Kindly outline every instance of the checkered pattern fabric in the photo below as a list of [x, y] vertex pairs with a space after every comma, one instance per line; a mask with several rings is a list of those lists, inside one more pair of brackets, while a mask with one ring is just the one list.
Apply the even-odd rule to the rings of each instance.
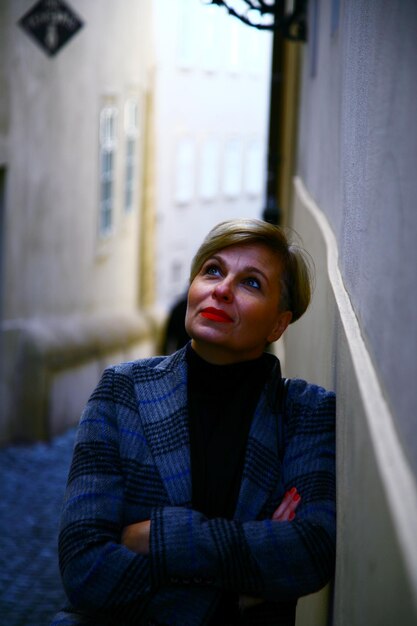
[[[105, 371], [80, 420], [62, 515], [59, 549], [61, 571], [71, 608], [56, 615], [53, 625], [88, 624], [142, 625], [159, 624], [190, 626], [205, 624], [215, 609], [222, 591], [229, 590], [263, 598], [267, 601], [252, 610], [254, 623], [285, 625], [292, 623], [296, 598], [321, 588], [333, 574], [335, 547], [335, 394], [297, 379], [290, 380], [285, 411], [285, 452], [282, 460], [278, 453], [278, 434], [275, 402], [277, 365], [261, 395], [250, 430], [243, 476], [235, 517], [232, 521], [220, 519], [209, 520], [191, 508], [190, 454], [187, 421], [187, 367], [184, 349], [168, 357], [157, 357], [115, 366]], [[151, 518], [150, 557], [138, 556], [120, 544], [120, 531], [126, 524]], [[274, 522], [269, 519], [286, 491], [294, 485], [303, 498], [293, 522]], [[256, 620], [256, 611], [274, 616], [263, 622]], [[242, 624], [252, 623], [243, 614]]]

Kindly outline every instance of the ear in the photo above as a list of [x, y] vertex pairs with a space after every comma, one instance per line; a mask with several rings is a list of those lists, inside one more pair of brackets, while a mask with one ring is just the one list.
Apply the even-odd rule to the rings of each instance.
[[272, 343], [278, 340], [282, 335], [290, 323], [292, 319], [292, 311], [282, 311], [284, 312], [279, 312], [276, 321], [276, 323], [270, 333], [267, 337], [267, 342]]

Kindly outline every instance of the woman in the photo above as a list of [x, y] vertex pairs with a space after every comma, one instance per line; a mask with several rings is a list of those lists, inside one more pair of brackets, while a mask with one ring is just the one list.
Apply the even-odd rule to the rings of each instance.
[[222, 222], [209, 233], [193, 260], [185, 325], [192, 342], [171, 356], [146, 359], [109, 368], [93, 394], [80, 421], [62, 517], [59, 547], [61, 573], [72, 608], [58, 615], [53, 624], [169, 624], [182, 626], [251, 624], [285, 626], [294, 625], [296, 598], [322, 588], [333, 573], [335, 544], [334, 394], [299, 379], [290, 380], [285, 393], [278, 360], [265, 349], [307, 310], [311, 294], [309, 269], [304, 252], [289, 243], [281, 229], [262, 221], [245, 219]]

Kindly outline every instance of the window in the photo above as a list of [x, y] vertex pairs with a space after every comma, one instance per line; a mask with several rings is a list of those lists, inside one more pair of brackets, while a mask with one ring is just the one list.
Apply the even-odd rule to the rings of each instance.
[[181, 138], [177, 145], [175, 168], [175, 184], [174, 197], [176, 203], [183, 204], [189, 203], [192, 199], [194, 190], [194, 178], [195, 150], [194, 141], [190, 138]]
[[196, 64], [196, 54], [199, 50], [198, 41], [196, 35], [196, 25], [198, 22], [196, 12], [196, 5], [195, 0], [181, 0], [179, 8], [177, 34], [177, 60], [180, 67], [185, 68], [189, 68]]
[[234, 73], [239, 71], [241, 51], [241, 25], [237, 19], [231, 19], [229, 25], [229, 67], [230, 71]]
[[230, 197], [235, 197], [239, 195], [241, 191], [242, 173], [242, 142], [238, 137], [228, 140], [225, 149], [223, 179], [223, 189], [225, 194]]
[[125, 181], [124, 208], [126, 213], [131, 212], [134, 206], [134, 201], [136, 182], [136, 164], [138, 128], [138, 104], [136, 99], [132, 98], [126, 101], [124, 111], [125, 143]]
[[199, 187], [200, 197], [204, 200], [211, 200], [215, 198], [218, 193], [219, 185], [219, 146], [218, 141], [214, 138], [209, 138], [203, 143], [202, 148], [200, 166]]
[[262, 145], [259, 140], [254, 139], [250, 141], [246, 154], [245, 165], [245, 174], [244, 178], [245, 184], [245, 191], [251, 195], [258, 195], [263, 191], [264, 183], [264, 177], [266, 169], [265, 159], [265, 155], [263, 154]]
[[255, 74], [259, 73], [260, 63], [261, 63], [260, 56], [260, 39], [259, 37], [260, 33], [254, 28], [248, 28], [244, 35], [245, 41], [242, 47], [243, 48], [242, 52], [244, 57], [243, 62], [245, 67], [251, 74]]
[[204, 69], [209, 72], [213, 72], [219, 69], [221, 61], [224, 56], [224, 43], [225, 39], [224, 15], [222, 15], [218, 6], [212, 5], [203, 6], [204, 14], [204, 19], [201, 19], [201, 29], [199, 45], [201, 56], [201, 64]]
[[101, 110], [100, 117], [100, 196], [99, 219], [99, 229], [101, 235], [106, 236], [111, 232], [113, 224], [114, 194], [115, 164], [116, 142], [116, 130], [117, 110], [113, 107], [106, 107]]

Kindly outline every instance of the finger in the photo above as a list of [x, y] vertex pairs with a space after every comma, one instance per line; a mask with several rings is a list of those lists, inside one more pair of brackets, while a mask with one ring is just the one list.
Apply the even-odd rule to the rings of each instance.
[[284, 513], [283, 519], [279, 520], [282, 521], [292, 521], [295, 517], [295, 512], [301, 500], [300, 494], [296, 493], [292, 496], [292, 499], [290, 503], [287, 507]]
[[287, 508], [291, 505], [292, 499], [292, 493], [293, 492], [289, 491], [284, 495], [284, 497], [277, 509], [275, 511], [272, 517], [274, 518], [278, 518], [283, 515], [284, 515]]
[[296, 489], [292, 488], [289, 492], [286, 493], [280, 505], [273, 514], [272, 519], [276, 521], [291, 521], [295, 516], [295, 511], [299, 504], [301, 499]]
[[274, 513], [274, 514], [272, 518], [274, 521], [280, 521], [280, 522], [284, 521], [288, 521], [293, 514], [295, 514], [295, 511], [292, 505], [290, 505], [282, 512], [278, 513]]

